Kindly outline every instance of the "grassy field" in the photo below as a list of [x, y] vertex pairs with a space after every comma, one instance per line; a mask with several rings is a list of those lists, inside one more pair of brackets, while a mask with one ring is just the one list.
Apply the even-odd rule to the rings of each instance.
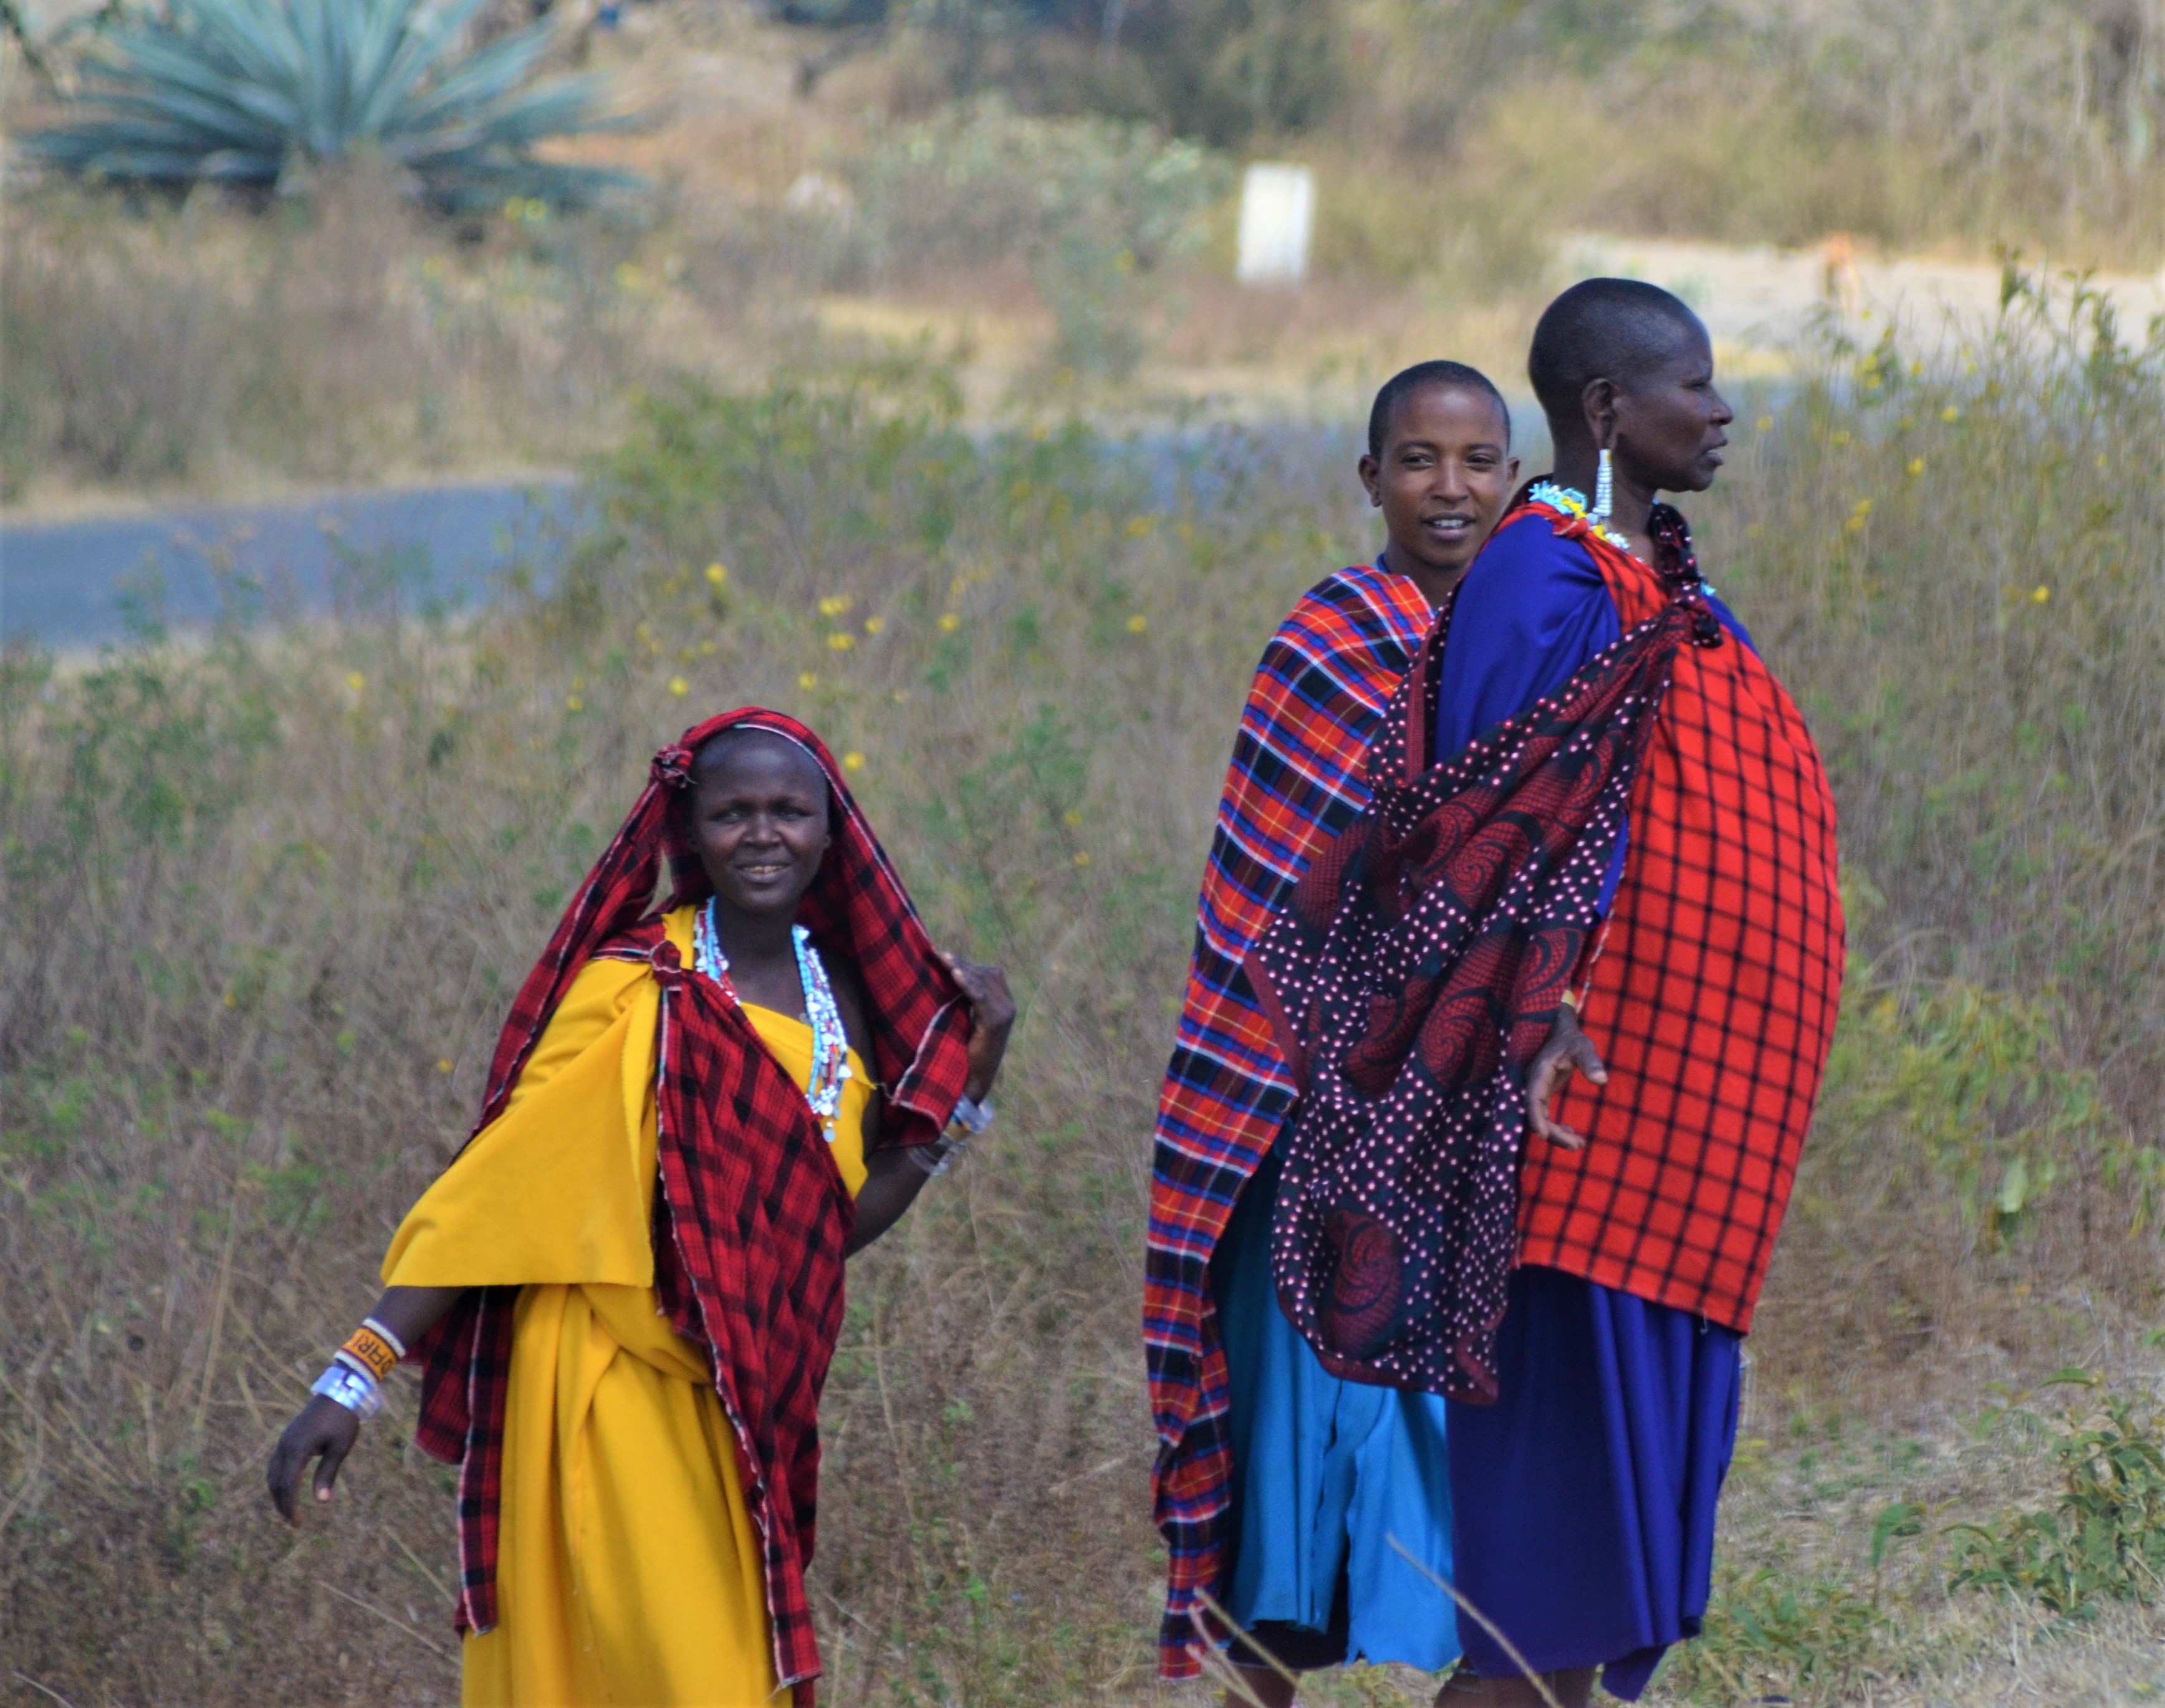
[[[1713, 9], [1688, 40], [1636, 5], [1590, 9], [1562, 46], [1533, 27], [1559, 8], [1342, 3], [1303, 126], [1241, 118], [1221, 83], [1119, 107], [1097, 48], [898, 31], [793, 93], [799, 65], [835, 40], [676, 0], [593, 51], [640, 80], [658, 126], [610, 148], [654, 179], [650, 199], [574, 219], [524, 202], [462, 223], [426, 218], [366, 165], [271, 208], [16, 183], [0, 256], [0, 502], [31, 507], [561, 465], [586, 471], [600, 519], [548, 595], [517, 584], [469, 618], [436, 618], [403, 561], [353, 566], [355, 618], [334, 625], [139, 637], [94, 659], [0, 655], [0, 1704], [439, 1703], [456, 1692], [448, 1478], [408, 1447], [414, 1390], [402, 1384], [348, 1469], [338, 1507], [296, 1537], [270, 1521], [260, 1478], [275, 1432], [369, 1297], [387, 1234], [464, 1135], [508, 997], [661, 741], [708, 711], [756, 700], [806, 716], [840, 752], [941, 941], [1008, 964], [1024, 1003], [998, 1136], [858, 1265], [829, 1400], [818, 1606], [834, 1703], [1200, 1702], [1151, 1682], [1157, 1579], [1138, 1315], [1151, 1125], [1233, 720], [1262, 640], [1302, 588], [1376, 546], [1351, 458], [1267, 430], [1292, 415], [1344, 427], [1401, 360], [1456, 354], [1513, 381], [1567, 229], [1807, 243], [1827, 235], [1980, 258], [2000, 240], [2104, 265], [2156, 264], [2158, 165], [2104, 5], [2046, 45], [2016, 4], [1920, 8], [1899, 54], [1839, 6]], [[1722, 488], [1692, 506], [1709, 571], [1805, 706], [1839, 791], [1853, 968], [1834, 1068], [1763, 1308], [1709, 1630], [1657, 1684], [1663, 1701], [2110, 1704], [2165, 1697], [2165, 1369], [2159, 1104], [2165, 1025], [2165, 347], [2042, 270], [2019, 275], [2000, 323], [1799, 350], [1779, 389], [1745, 400]], [[1316, 277], [1302, 292], [1239, 293], [1227, 281], [1236, 165], [1263, 150], [1311, 160], [1325, 187]], [[1362, 1670], [1319, 1681], [1316, 1703], [1421, 1703], [1425, 1681]]]
[[[1136, 1315], [1151, 1113], [1184, 962], [1198, 869], [1239, 698], [1261, 640], [1301, 586], [1373, 546], [1346, 470], [1230, 428], [1193, 435], [1173, 485], [1075, 418], [1060, 387], [969, 433], [949, 371], [905, 360], [805, 366], [747, 389], [683, 382], [645, 394], [593, 477], [604, 521], [550, 598], [514, 589], [467, 622], [417, 619], [387, 567], [374, 619], [282, 634], [144, 640], [84, 665], [11, 655], [0, 692], [6, 936], [1, 942], [0, 1579], [9, 1703], [446, 1700], [454, 1687], [447, 1479], [406, 1446], [413, 1390], [403, 1384], [348, 1471], [340, 1507], [295, 1537], [269, 1520], [259, 1489], [268, 1442], [372, 1287], [386, 1235], [463, 1133], [506, 998], [661, 741], [710, 709], [759, 700], [806, 715], [840, 751], [941, 939], [1009, 965], [1024, 1003], [998, 1137], [860, 1265], [825, 1415], [830, 1452], [816, 1594], [836, 1701], [1025, 1704], [1147, 1699], [1156, 1573]], [[1741, 421], [1742, 453], [1698, 512], [1710, 571], [1806, 704], [1837, 780], [1857, 953], [1835, 1070], [1763, 1311], [1711, 1634], [1664, 1675], [1665, 1700], [2127, 1701], [2161, 1685], [2152, 1600], [2165, 1547], [2157, 1304], [2165, 678], [2159, 359], [2018, 295], [2007, 325], [1928, 373], [1898, 349], [1824, 351], [1809, 383]], [[1417, 1682], [1362, 1672], [1323, 1684], [1318, 1701], [1417, 1701]]]

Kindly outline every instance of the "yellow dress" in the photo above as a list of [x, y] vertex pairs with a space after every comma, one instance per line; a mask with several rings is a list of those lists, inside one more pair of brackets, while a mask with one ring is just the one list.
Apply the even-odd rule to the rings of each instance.
[[[641, 963], [595, 960], [577, 975], [504, 1110], [414, 1206], [394, 1237], [382, 1269], [387, 1285], [518, 1285], [503, 1451], [496, 1628], [464, 1641], [462, 1701], [471, 1708], [671, 1705], [735, 1708], [790, 1702], [777, 1687], [761, 1556], [739, 1478], [733, 1438], [702, 1347], [677, 1336], [659, 1310], [649, 1229], [657, 1167], [654, 1089], [659, 988]], [[861, 1129], [872, 1078], [853, 1051], [833, 1152], [852, 1196], [865, 1181]], [[746, 1004], [745, 1011], [770, 1052], [801, 1087], [810, 1078], [812, 1030], [794, 1018]], [[666, 918], [669, 937], [690, 964], [692, 909]]]

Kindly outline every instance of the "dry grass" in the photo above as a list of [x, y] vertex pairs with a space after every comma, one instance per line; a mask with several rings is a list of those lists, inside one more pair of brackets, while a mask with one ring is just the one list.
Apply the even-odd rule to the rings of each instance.
[[[816, 1593], [838, 1701], [1026, 1704], [1146, 1697], [1156, 1574], [1135, 1315], [1152, 1103], [1190, 932], [1193, 883], [1238, 700], [1259, 642], [1302, 584], [1368, 548], [1350, 480], [1273, 440], [1209, 434], [1135, 462], [1056, 414], [967, 435], [943, 372], [808, 369], [750, 393], [656, 393], [598, 478], [606, 524], [554, 598], [511, 598], [456, 630], [400, 619], [128, 651], [73, 672], [13, 656], [0, 697], [0, 813], [9, 932], [0, 945], [0, 1589], [9, 1670], [76, 1703], [446, 1700], [450, 1513], [445, 1474], [405, 1448], [410, 1389], [368, 1435], [334, 1513], [295, 1537], [271, 1523], [257, 1485], [268, 1442], [358, 1308], [387, 1233], [462, 1133], [502, 1009], [564, 893], [624, 808], [652, 746], [708, 709], [756, 699], [799, 711], [863, 764], [865, 798], [941, 937], [1010, 964], [1024, 1000], [1001, 1136], [853, 1272], [851, 1315], [825, 1408], [830, 1455]], [[1722, 1621], [1678, 1690], [1747, 1668], [1800, 1700], [1920, 1700], [2134, 1689], [2154, 1648], [2136, 1613], [2073, 1629], [1962, 1591], [1912, 1547], [1875, 1583], [1867, 1557], [1877, 1512], [1912, 1500], [1952, 1522], [2049, 1495], [2052, 1473], [2034, 1441], [1968, 1431], [1990, 1392], [2078, 1360], [2134, 1380], [2159, 1294], [2154, 1185], [2161, 894], [2157, 498], [2132, 471], [2165, 451], [2157, 374], [2146, 361], [2059, 365], [2028, 335], [1978, 345], [1937, 378], [1847, 363], [1775, 413], [1703, 515], [1709, 564], [1809, 706], [1837, 777], [1863, 957], [1836, 1074], [1762, 1321], [1755, 1416], [1730, 1510]], [[1317, 1700], [1410, 1701], [1411, 1682], [1360, 1672], [1319, 1684]], [[1791, 1595], [1799, 1610], [1778, 1641], [1751, 1638], [1745, 1616]]]

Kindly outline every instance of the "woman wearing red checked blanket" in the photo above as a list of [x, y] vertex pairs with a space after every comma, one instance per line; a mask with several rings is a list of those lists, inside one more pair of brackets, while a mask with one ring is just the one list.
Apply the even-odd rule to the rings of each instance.
[[387, 1290], [279, 1442], [268, 1471], [272, 1500], [292, 1521], [308, 1465], [324, 1502], [387, 1373], [408, 1349], [424, 1370], [419, 1446], [459, 1467], [463, 1695], [466, 1704], [805, 1705], [819, 1667], [803, 1579], [813, 1548], [819, 1462], [818, 1400], [842, 1316], [844, 1258], [889, 1228], [969, 1136], [981, 1131], [1014, 1012], [1002, 973], [936, 952], [824, 745], [792, 719], [753, 709], [708, 720], [656, 756], [649, 787], [568, 909], [503, 1029], [476, 1136], [398, 1230], [383, 1267]]

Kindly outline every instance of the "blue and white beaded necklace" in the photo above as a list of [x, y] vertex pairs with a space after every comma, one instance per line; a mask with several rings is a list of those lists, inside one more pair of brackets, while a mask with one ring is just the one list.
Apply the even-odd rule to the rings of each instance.
[[[804, 1095], [829, 1143], [834, 1142], [844, 1083], [853, 1075], [848, 1063], [846, 1036], [824, 964], [805, 927], [796, 925], [792, 935], [807, 1015], [814, 1034], [811, 1072]], [[711, 898], [693, 921], [694, 968], [737, 1000], [719, 935], [715, 900]]]

